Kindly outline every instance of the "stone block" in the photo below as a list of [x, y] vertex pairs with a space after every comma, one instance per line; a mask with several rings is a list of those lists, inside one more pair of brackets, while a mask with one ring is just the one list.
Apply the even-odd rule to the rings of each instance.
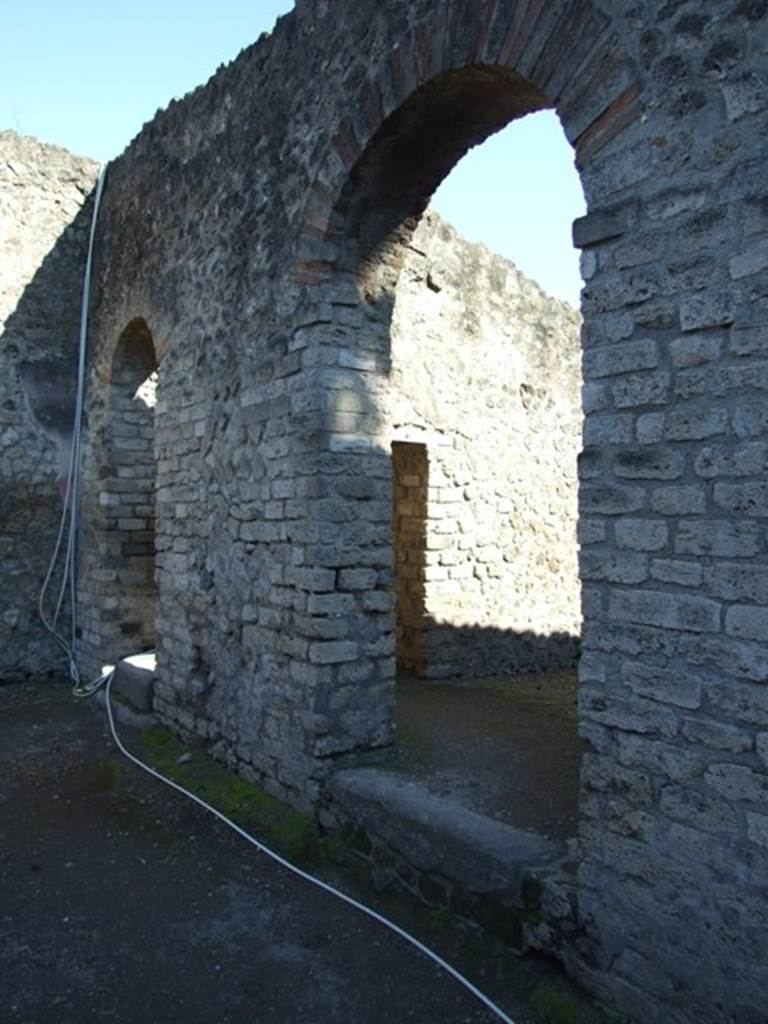
[[628, 548], [635, 551], [659, 551], [667, 545], [669, 536], [669, 530], [667, 524], [662, 520], [624, 518], [616, 523], [615, 530], [616, 540], [620, 548]]
[[671, 385], [671, 375], [665, 371], [659, 371], [653, 373], [629, 375], [619, 378], [612, 388], [613, 399], [617, 408], [632, 408], [650, 405], [665, 405], [669, 400]]
[[768, 848], [768, 815], [760, 814], [750, 812], [746, 814], [747, 824], [747, 833], [750, 841], [764, 848]]
[[743, 522], [733, 522], [727, 519], [705, 519], [684, 519], [679, 522], [674, 543], [675, 553], [680, 555], [703, 556], [711, 555], [722, 558], [754, 557], [762, 548], [760, 527], [755, 523]]
[[627, 446], [621, 449], [614, 458], [614, 471], [617, 476], [626, 479], [671, 480], [679, 478], [683, 472], [685, 461], [682, 452], [662, 446], [644, 445], [640, 447]]
[[665, 413], [654, 412], [656, 413], [645, 413], [638, 416], [636, 422], [636, 439], [638, 443], [643, 445], [650, 444], [655, 444], [659, 442], [663, 439], [664, 433]]
[[697, 456], [694, 463], [696, 474], [706, 479], [722, 477], [737, 477], [760, 476], [768, 472], [768, 442], [750, 442], [745, 444], [722, 446], [707, 446]]
[[673, 365], [679, 368], [689, 367], [716, 361], [720, 358], [724, 342], [723, 335], [707, 332], [699, 335], [691, 334], [674, 339], [670, 345], [670, 353]]
[[596, 211], [574, 220], [572, 227], [572, 238], [574, 247], [583, 248], [610, 240], [621, 236], [627, 228], [627, 213], [620, 210], [614, 212]]
[[651, 578], [664, 582], [680, 586], [701, 587], [704, 577], [703, 568], [698, 562], [675, 559], [653, 559], [650, 564], [649, 571]]
[[626, 444], [631, 442], [634, 437], [634, 417], [630, 414], [592, 414], [586, 417], [584, 427], [584, 445]]
[[709, 633], [719, 632], [722, 607], [720, 603], [703, 597], [675, 594], [662, 591], [640, 590], [616, 590], [611, 593], [609, 600], [609, 614], [615, 621], [636, 623], [662, 627], [667, 629]]
[[768, 483], [762, 481], [737, 484], [716, 483], [714, 489], [714, 501], [716, 505], [726, 511], [741, 515], [764, 517], [768, 517]]
[[679, 717], [675, 711], [656, 702], [632, 695], [630, 699], [621, 699], [613, 695], [608, 698], [602, 690], [583, 686], [579, 696], [579, 703], [582, 720], [626, 732], [673, 737], [677, 734], [679, 727]]
[[355, 598], [352, 593], [332, 593], [310, 594], [307, 603], [307, 609], [310, 614], [339, 616], [349, 614], [355, 608]]
[[581, 578], [585, 580], [614, 582], [628, 584], [636, 584], [645, 581], [648, 575], [647, 558], [633, 552], [607, 552], [591, 550], [582, 552], [580, 559]]
[[588, 350], [584, 355], [583, 371], [586, 380], [629, 373], [636, 371], [656, 368], [659, 363], [658, 345], [654, 339], [641, 339], [636, 341]]
[[[692, 665], [718, 670], [726, 680], [735, 679], [761, 683], [768, 682], [768, 657], [764, 645], [754, 644], [727, 637], [697, 637], [681, 636], [677, 650], [681, 657]], [[729, 682], [711, 684], [708, 690], [709, 699], [721, 706], [735, 709], [741, 700], [758, 714], [758, 721], [768, 721], [768, 707], [768, 695], [766, 695], [764, 709], [761, 695], [753, 692], [750, 688], [734, 689]]]
[[666, 780], [676, 782], [686, 782], [702, 775], [706, 763], [701, 756], [686, 749], [669, 743], [634, 734], [623, 734], [618, 737], [618, 755], [622, 764], [632, 767], [641, 768]]
[[338, 585], [340, 590], [345, 591], [371, 590], [377, 585], [378, 573], [373, 569], [341, 569], [339, 573]]
[[379, 612], [383, 613], [392, 611], [395, 603], [395, 597], [393, 593], [389, 591], [374, 590], [363, 593], [363, 606], [366, 611]]
[[733, 605], [727, 609], [725, 619], [726, 632], [731, 636], [741, 639], [751, 640], [768, 641], [768, 607], [764, 606], [744, 605]]
[[704, 487], [700, 485], [681, 485], [656, 487], [650, 494], [650, 507], [652, 512], [662, 515], [675, 516], [694, 514], [703, 514], [706, 510], [706, 492]]
[[768, 605], [768, 566], [753, 562], [721, 562], [705, 568], [706, 585], [709, 592], [723, 600]]
[[680, 307], [680, 324], [682, 331], [686, 332], [715, 327], [730, 325], [734, 319], [733, 305], [730, 294], [723, 292], [709, 292], [692, 295], [682, 301]]
[[660, 809], [664, 814], [673, 819], [693, 826], [703, 831], [721, 834], [734, 834], [738, 826], [738, 819], [735, 812], [726, 801], [707, 796], [697, 790], [678, 785], [667, 785], [660, 792]]
[[635, 694], [665, 703], [688, 709], [696, 709], [702, 704], [702, 685], [700, 680], [688, 674], [681, 674], [675, 667], [662, 668], [637, 662], [625, 662], [622, 667], [622, 679]]
[[734, 753], [741, 753], [751, 750], [753, 746], [753, 741], [751, 735], [743, 729], [728, 724], [710, 720], [692, 718], [683, 720], [682, 732], [686, 739], [692, 743], [696, 743], [715, 751], [726, 751]]
[[156, 657], [154, 652], [141, 653], [122, 660], [117, 663], [112, 687], [114, 692], [128, 702], [135, 710], [144, 712], [152, 710], [154, 687], [156, 676]]
[[710, 403], [705, 405], [689, 403], [683, 405], [679, 405], [666, 415], [664, 429], [664, 439], [670, 441], [678, 441], [701, 440], [726, 433], [728, 429], [728, 411]]
[[707, 769], [704, 776], [706, 784], [721, 796], [737, 804], [742, 801], [768, 806], [768, 776], [762, 771], [757, 771], [745, 765], [728, 763], [712, 764]]
[[357, 661], [359, 653], [359, 647], [357, 643], [349, 640], [341, 640], [328, 642], [318, 642], [310, 644], [308, 654], [310, 662], [315, 665], [329, 665]]
[[622, 485], [592, 485], [582, 487], [581, 494], [581, 514], [623, 515], [641, 510], [646, 504], [646, 492], [638, 487], [630, 487]]

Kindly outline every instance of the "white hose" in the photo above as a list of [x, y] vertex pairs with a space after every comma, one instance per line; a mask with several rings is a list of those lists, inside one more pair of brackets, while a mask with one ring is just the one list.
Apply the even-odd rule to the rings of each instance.
[[[77, 632], [76, 557], [80, 475], [81, 445], [87, 351], [88, 313], [90, 301], [93, 254], [98, 216], [106, 174], [106, 167], [102, 165], [96, 186], [81, 299], [77, 385], [75, 407], [65, 495], [55, 545], [38, 599], [38, 611], [43, 625], [52, 635], [67, 656], [71, 681], [77, 687], [81, 685], [75, 655]], [[59, 560], [65, 531], [67, 535], [61, 581], [53, 615], [49, 619], [45, 611], [45, 598]], [[70, 612], [70, 637], [69, 641], [56, 629], [69, 590]]]
[[369, 907], [294, 865], [259, 841], [221, 812], [193, 793], [163, 775], [134, 755], [123, 744], [116, 731], [111, 702], [111, 690], [114, 674], [113, 670], [106, 676], [106, 707], [110, 731], [115, 743], [124, 756], [147, 773], [190, 799], [229, 827], [259, 851], [295, 875], [338, 899], [382, 925], [413, 946], [463, 986], [504, 1024], [516, 1023], [507, 1015], [467, 978], [431, 949], [398, 925]]

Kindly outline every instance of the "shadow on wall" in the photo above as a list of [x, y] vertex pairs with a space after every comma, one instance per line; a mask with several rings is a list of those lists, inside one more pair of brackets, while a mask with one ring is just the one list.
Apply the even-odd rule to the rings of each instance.
[[[4, 322], [0, 352], [0, 422], [3, 428], [0, 443], [0, 521], [3, 525], [0, 540], [4, 568], [0, 599], [4, 612], [0, 621], [0, 679], [15, 679], [63, 670], [60, 652], [40, 624], [36, 601], [56, 537], [69, 456], [76, 384], [76, 371], [82, 280], [91, 216], [90, 197], [55, 240]], [[25, 245], [27, 224], [18, 225], [18, 236]]]
[[521, 631], [481, 625], [456, 625], [426, 616], [423, 629], [424, 663], [421, 672], [416, 674], [425, 679], [443, 679], [474, 676], [511, 676], [576, 669], [580, 651], [580, 636], [565, 632], [540, 634], [530, 630]]

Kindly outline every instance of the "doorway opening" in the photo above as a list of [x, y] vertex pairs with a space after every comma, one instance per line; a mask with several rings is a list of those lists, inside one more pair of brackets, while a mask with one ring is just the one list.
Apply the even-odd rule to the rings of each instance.
[[429, 470], [426, 444], [393, 441], [392, 448], [393, 491], [393, 532], [396, 600], [396, 660], [399, 668], [418, 677], [422, 675], [424, 667], [425, 594], [427, 505]]
[[[442, 796], [453, 797], [504, 822], [562, 840], [576, 834], [581, 746], [577, 734], [577, 668], [580, 626], [577, 526], [577, 458], [582, 442], [580, 316], [569, 303], [548, 294], [509, 259], [464, 238], [431, 206], [399, 247], [383, 247], [377, 282], [392, 304], [388, 320], [388, 392], [379, 409], [391, 454], [394, 559], [397, 757], [400, 765]], [[507, 248], [525, 247], [525, 238], [518, 236]], [[517, 122], [501, 133], [514, 138]]]
[[127, 326], [120, 338], [114, 356], [108, 398], [108, 457], [100, 499], [105, 509], [106, 570], [114, 579], [114, 596], [109, 609], [117, 655], [133, 654], [154, 648], [156, 637], [155, 527], [156, 507], [155, 409], [157, 398], [158, 365], [152, 336], [144, 319], [135, 319]]
[[[334, 380], [334, 404], [358, 413], [331, 421], [338, 472], [389, 475], [393, 490], [389, 561], [383, 545], [361, 551], [361, 564], [377, 569], [374, 588], [394, 574], [393, 644], [366, 642], [358, 663], [333, 670], [341, 682], [355, 675], [382, 700], [363, 707], [362, 689], [341, 691], [354, 709], [340, 723], [364, 723], [374, 745], [390, 738], [393, 703], [398, 737], [395, 756], [424, 783], [506, 822], [564, 838], [575, 833], [580, 762], [576, 710], [580, 607], [577, 561], [577, 458], [581, 441], [579, 312], [530, 281], [509, 260], [463, 238], [428, 204], [435, 190], [470, 149], [522, 117], [552, 105], [529, 81], [503, 67], [473, 66], [440, 74], [415, 91], [378, 129], [346, 178], [329, 223], [336, 301], [355, 287], [361, 306], [355, 351], [338, 354], [344, 373]], [[550, 753], [538, 762], [559, 777], [564, 806], [542, 821], [525, 817], [522, 805], [541, 805], [546, 784], [536, 776], [534, 748]], [[380, 594], [359, 596], [359, 637], [387, 628]], [[361, 526], [372, 510], [362, 505], [345, 511], [349, 549], [379, 532]], [[405, 472], [418, 460], [422, 471]]]

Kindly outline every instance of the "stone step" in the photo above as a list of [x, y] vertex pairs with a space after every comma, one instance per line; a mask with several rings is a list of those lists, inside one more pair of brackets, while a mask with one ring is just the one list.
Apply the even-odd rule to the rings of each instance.
[[467, 918], [487, 917], [489, 908], [498, 908], [500, 920], [506, 920], [504, 940], [513, 945], [522, 945], [523, 923], [540, 910], [541, 879], [557, 869], [566, 854], [566, 847], [558, 842], [479, 814], [454, 800], [431, 793], [421, 782], [382, 768], [344, 769], [335, 775], [330, 787], [327, 814], [336, 827], [352, 827], [357, 835], [356, 845], [371, 865], [395, 864], [394, 872], [401, 878], [401, 866], [419, 894], [437, 893], [437, 900], [467, 908]]
[[153, 706], [154, 686], [156, 678], [156, 655], [154, 651], [148, 651], [125, 658], [117, 663], [112, 686], [113, 693], [129, 704], [136, 712], [152, 712]]

